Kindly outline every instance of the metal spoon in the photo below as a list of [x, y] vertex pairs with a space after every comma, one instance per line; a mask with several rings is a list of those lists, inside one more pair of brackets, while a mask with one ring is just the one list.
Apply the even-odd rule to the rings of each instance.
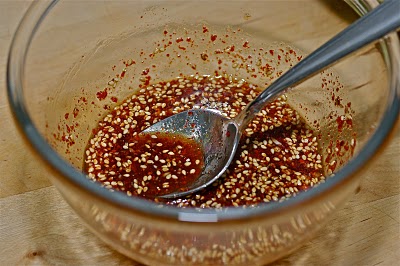
[[251, 102], [233, 119], [229, 119], [221, 115], [218, 111], [209, 109], [194, 109], [182, 112], [167, 118], [146, 129], [143, 133], [166, 132], [182, 135], [195, 140], [201, 144], [204, 152], [204, 160], [205, 166], [198, 179], [188, 186], [172, 193], [159, 196], [165, 198], [172, 198], [181, 197], [198, 191], [210, 185], [222, 175], [228, 167], [235, 155], [242, 132], [257, 113], [269, 102], [286, 92], [291, 87], [312, 76], [333, 63], [347, 55], [395, 30], [400, 27], [400, 0], [387, 0], [372, 11], [355, 22], [301, 61], [274, 82]]

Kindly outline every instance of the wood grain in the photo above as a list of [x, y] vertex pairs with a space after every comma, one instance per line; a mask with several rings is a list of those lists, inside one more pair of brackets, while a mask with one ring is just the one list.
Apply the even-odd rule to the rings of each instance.
[[[136, 265], [131, 260], [115, 252], [95, 237], [82, 223], [43, 174], [43, 167], [38, 157], [28, 150], [13, 122], [7, 101], [5, 85], [5, 72], [6, 58], [12, 35], [22, 15], [31, 1], [0, 1], [0, 164], [0, 265]], [[400, 136], [398, 132], [391, 143], [371, 168], [368, 175], [366, 175], [357, 194], [353, 196], [345, 206], [339, 210], [324, 229], [314, 238], [293, 254], [275, 263], [278, 265], [396, 265], [400, 260]]]
[[35, 158], [33, 154], [27, 149], [26, 144], [22, 140], [12, 118], [10, 110], [7, 102], [5, 74], [7, 55], [12, 36], [22, 16], [28, 7], [31, 1], [0, 1], [0, 113], [1, 117], [0, 122], [0, 167], [1, 171], [0, 182], [0, 198], [22, 193], [51, 185], [48, 179], [42, 174], [41, 162]]

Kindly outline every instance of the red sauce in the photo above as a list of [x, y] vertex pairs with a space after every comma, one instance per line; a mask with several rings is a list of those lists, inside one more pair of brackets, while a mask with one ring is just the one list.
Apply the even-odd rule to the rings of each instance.
[[[154, 134], [148, 134], [141, 134], [134, 136], [129, 136], [124, 139], [124, 143], [129, 143], [128, 148], [124, 148], [124, 145], [114, 147], [119, 150], [118, 157], [109, 157], [109, 164], [113, 166], [109, 169], [118, 174], [119, 180], [116, 185], [122, 187], [127, 191], [134, 191], [133, 195], [138, 195], [148, 198], [152, 198], [160, 194], [165, 194], [184, 189], [196, 179], [204, 165], [201, 144], [177, 134], [164, 134], [160, 133]], [[130, 178], [124, 178], [126, 174]]]
[[295, 111], [281, 98], [268, 105], [248, 126], [243, 135], [233, 162], [224, 175], [212, 185], [198, 193], [179, 199], [167, 200], [156, 197], [179, 188], [183, 188], [196, 177], [203, 165], [202, 152], [199, 146], [191, 140], [186, 140], [174, 135], [156, 135], [157, 138], [139, 134], [153, 123], [179, 112], [195, 107], [217, 109], [229, 115], [232, 112], [237, 113], [260, 92], [257, 86], [241, 80], [230, 80], [225, 78], [199, 77], [186, 77], [148, 86], [112, 110], [99, 124], [86, 150], [85, 169], [91, 179], [99, 182], [107, 188], [124, 192], [129, 196], [138, 196], [181, 207], [196, 206], [206, 208], [217, 208], [228, 206], [254, 205], [263, 202], [276, 201], [293, 196], [302, 190], [306, 190], [323, 180], [321, 157], [318, 150], [318, 144], [313, 133]]

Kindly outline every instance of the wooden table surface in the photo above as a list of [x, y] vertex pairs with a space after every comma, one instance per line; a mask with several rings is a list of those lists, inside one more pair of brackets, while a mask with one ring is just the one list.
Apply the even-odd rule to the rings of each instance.
[[[29, 150], [14, 125], [7, 101], [5, 74], [7, 54], [12, 36], [22, 15], [29, 5], [30, 1], [0, 1], [0, 171], [0, 265], [137, 265], [127, 258], [117, 253], [104, 244], [85, 228], [81, 221], [63, 200], [58, 192], [46, 178], [43, 166], [38, 157]], [[370, 169], [370, 175], [363, 180], [360, 191], [351, 198], [348, 203], [339, 210], [324, 229], [314, 238], [293, 254], [275, 263], [279, 265], [398, 265], [400, 257], [400, 137], [398, 131], [391, 143]]]

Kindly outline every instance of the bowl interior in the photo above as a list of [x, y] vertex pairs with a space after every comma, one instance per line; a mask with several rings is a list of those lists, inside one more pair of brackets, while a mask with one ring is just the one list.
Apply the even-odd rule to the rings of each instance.
[[[68, 163], [82, 170], [84, 151], [93, 129], [104, 114], [146, 84], [188, 75], [230, 75], [266, 87], [283, 72], [357, 18], [355, 13], [347, 4], [334, 1], [290, 2], [291, 9], [286, 8], [288, 3], [275, 1], [233, 2], [228, 5], [223, 1], [208, 5], [203, 2], [192, 1], [184, 2], [112, 2], [108, 1], [100, 3], [59, 1], [46, 16], [38, 29], [30, 46], [25, 66], [24, 91], [26, 106], [35, 126], [57, 153]], [[323, 155], [324, 171], [328, 176], [337, 171], [357, 154], [365, 145], [381, 120], [389, 93], [388, 72], [379, 46], [370, 45], [311, 79], [299, 85], [287, 94], [289, 103], [301, 114], [318, 136], [321, 151]]]

